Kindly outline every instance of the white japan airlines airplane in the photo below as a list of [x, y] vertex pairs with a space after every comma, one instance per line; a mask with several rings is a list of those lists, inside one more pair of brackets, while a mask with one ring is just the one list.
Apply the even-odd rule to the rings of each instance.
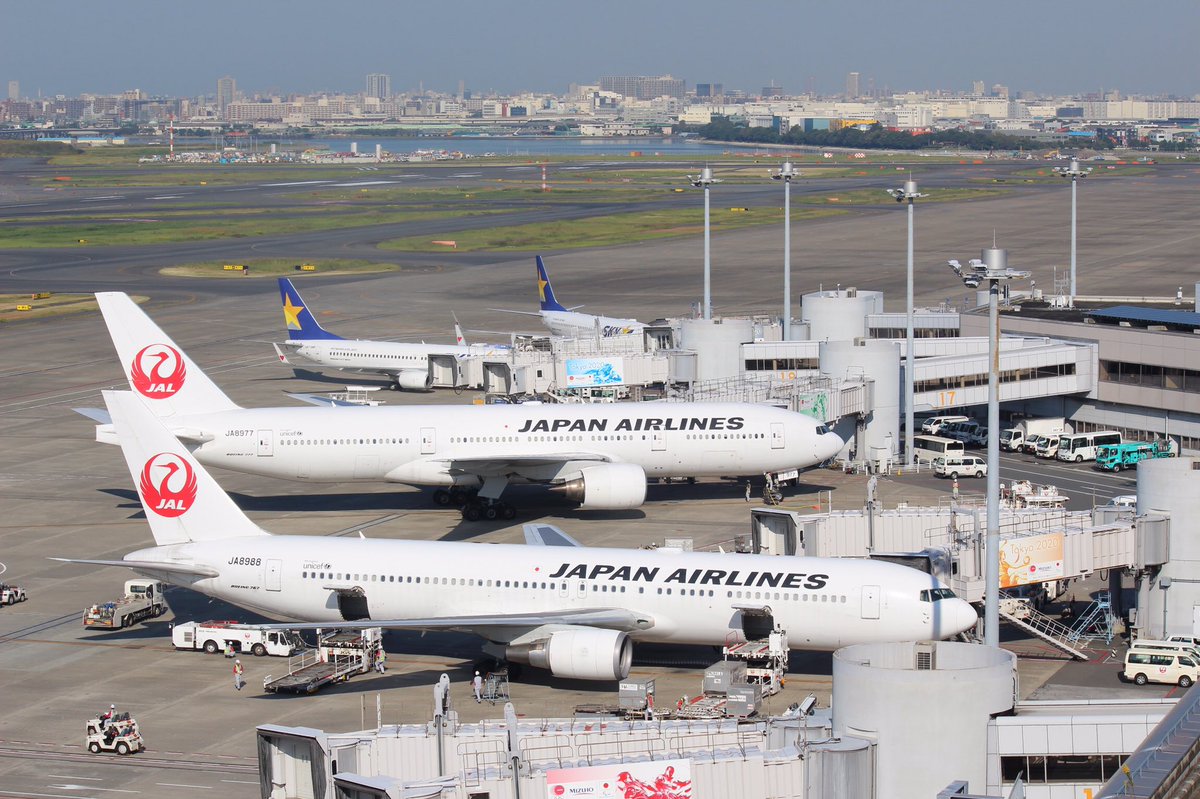
[[[671, 477], [773, 474], [813, 466], [833, 457], [844, 445], [839, 437], [808, 416], [764, 405], [736, 403], [627, 403], [584, 405], [456, 405], [396, 407], [331, 407], [241, 408], [228, 398], [144, 312], [123, 293], [97, 293], [97, 299], [131, 387], [204, 464], [250, 473], [306, 481], [384, 481], [439, 487], [434, 499], [440, 504], [461, 501], [465, 518], [513, 518], [517, 510], [499, 498], [510, 481], [542, 483], [561, 491], [587, 509], [628, 509], [644, 503], [647, 477]], [[80, 411], [101, 423], [96, 439], [115, 444], [103, 410]]]
[[277, 618], [301, 620], [287, 628], [337, 627], [467, 631], [485, 638], [487, 652], [510, 661], [544, 668], [565, 679], [623, 680], [630, 671], [633, 641], [716, 646], [733, 639], [761, 638], [777, 627], [786, 631], [791, 648], [827, 650], [855, 643], [939, 639], [973, 628], [978, 614], [934, 577], [907, 567], [879, 561], [650, 550], [584, 548], [552, 525], [526, 525], [526, 538], [533, 546], [271, 535], [251, 522], [140, 398], [129, 392], [103, 392], [125, 459], [138, 491], [157, 546], [129, 553], [123, 560], [61, 559], [69, 562], [121, 566]]
[[596, 335], [606, 338], [615, 338], [624, 336], [641, 335], [646, 325], [634, 319], [617, 318], [581, 313], [563, 306], [557, 300], [541, 256], [536, 256], [537, 282], [540, 308], [540, 312], [533, 312], [498, 309], [504, 312], [540, 316], [553, 335], [572, 338], [590, 337]]
[[323, 329], [316, 319], [311, 306], [305, 303], [289, 278], [278, 278], [288, 340], [274, 346], [281, 363], [290, 364], [289, 356], [296, 358], [301, 365], [314, 365], [361, 373], [384, 375], [391, 379], [394, 388], [401, 390], [428, 390], [433, 386], [435, 361], [445, 366], [454, 377], [453, 385], [458, 385], [459, 359], [471, 355], [488, 355], [507, 348], [483, 344], [465, 345], [456, 324], [457, 345], [344, 339]]

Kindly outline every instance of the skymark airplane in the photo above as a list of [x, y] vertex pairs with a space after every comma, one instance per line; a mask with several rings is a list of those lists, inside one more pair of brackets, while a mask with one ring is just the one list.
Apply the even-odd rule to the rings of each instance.
[[554, 335], [573, 338], [579, 338], [597, 335], [606, 338], [636, 335], [641, 335], [645, 325], [637, 320], [617, 318], [581, 313], [563, 306], [557, 300], [541, 255], [536, 257], [537, 281], [540, 306], [539, 313], [498, 309], [506, 312], [540, 316], [546, 326]]
[[[768, 475], [810, 467], [833, 457], [844, 445], [839, 437], [808, 416], [760, 404], [728, 403], [626, 403], [583, 405], [430, 405], [403, 407], [295, 407], [244, 409], [236, 404], [124, 293], [97, 293], [97, 298], [130, 386], [205, 465], [307, 482], [383, 481], [439, 487], [433, 498], [439, 504], [462, 503], [465, 519], [515, 518], [516, 509], [499, 498], [511, 480], [546, 484], [587, 509], [626, 509], [640, 506], [645, 500], [647, 477], [693, 477], [735, 475]], [[99, 423], [97, 441], [117, 443], [103, 410], [80, 410]]]
[[292, 364], [293, 357], [301, 365], [313, 365], [360, 373], [386, 375], [397, 390], [429, 390], [433, 385], [435, 363], [454, 376], [451, 385], [459, 384], [459, 359], [471, 355], [484, 355], [496, 352], [499, 348], [492, 345], [466, 345], [456, 324], [457, 345], [395, 342], [345, 339], [323, 329], [314, 316], [312, 306], [304, 302], [289, 278], [278, 278], [288, 340], [274, 346], [281, 363]]
[[58, 558], [70, 562], [124, 567], [272, 617], [300, 620], [287, 628], [339, 627], [469, 631], [486, 639], [485, 651], [509, 661], [543, 668], [564, 679], [619, 680], [629, 675], [634, 641], [716, 646], [735, 639], [760, 638], [778, 627], [786, 631], [791, 648], [825, 650], [856, 643], [947, 638], [976, 625], [976, 611], [933, 577], [911, 568], [879, 561], [583, 547], [553, 525], [525, 525], [528, 546], [272, 535], [252, 523], [141, 399], [130, 392], [103, 392], [129, 471], [137, 487], [156, 546], [131, 552], [120, 561]]

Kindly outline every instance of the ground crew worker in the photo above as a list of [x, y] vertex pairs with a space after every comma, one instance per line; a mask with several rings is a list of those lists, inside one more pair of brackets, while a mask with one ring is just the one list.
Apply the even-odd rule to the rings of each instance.
[[479, 671], [475, 671], [474, 677], [472, 682], [475, 698], [477, 703], [481, 703], [482, 699], [482, 679]]
[[745, 486], [745, 502], [750, 502], [752, 489], [750, 481], [746, 481]]
[[235, 659], [235, 663], [233, 669], [235, 688], [239, 691], [241, 690], [244, 684], [243, 673], [244, 675], [244, 668], [239, 659]]
[[107, 724], [110, 723], [115, 713], [115, 704], [110, 704], [110, 709], [99, 716], [99, 725], [101, 730], [104, 730]]
[[381, 674], [386, 673], [386, 653], [381, 644], [377, 652], [375, 664], [376, 671]]
[[234, 650], [233, 646], [232, 641], [227, 639], [225, 642], [225, 647], [224, 656], [227, 658], [234, 658]]

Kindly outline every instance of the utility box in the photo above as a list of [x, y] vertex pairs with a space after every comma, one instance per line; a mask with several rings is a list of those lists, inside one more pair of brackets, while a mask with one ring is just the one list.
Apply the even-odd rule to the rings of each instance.
[[703, 685], [703, 693], [725, 695], [734, 683], [745, 683], [747, 678], [747, 667], [744, 662], [727, 660], [715, 663], [705, 670]]
[[758, 684], [746, 683], [735, 683], [729, 687], [727, 693], [726, 712], [728, 716], [744, 717], [753, 715], [757, 713], [762, 701], [762, 686]]
[[641, 680], [628, 680], [619, 682], [619, 708], [628, 710], [641, 711], [653, 706], [653, 701], [655, 681], [651, 678]]

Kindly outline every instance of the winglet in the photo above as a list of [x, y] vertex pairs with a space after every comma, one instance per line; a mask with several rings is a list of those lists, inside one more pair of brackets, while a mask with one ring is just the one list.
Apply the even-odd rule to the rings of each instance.
[[537, 279], [540, 305], [541, 311], [564, 311], [568, 310], [556, 300], [542, 257], [536, 256]]
[[335, 340], [343, 338], [323, 329], [313, 315], [310, 308], [306, 306], [303, 300], [289, 278], [280, 277], [278, 279], [286, 329], [290, 340], [322, 339]]

